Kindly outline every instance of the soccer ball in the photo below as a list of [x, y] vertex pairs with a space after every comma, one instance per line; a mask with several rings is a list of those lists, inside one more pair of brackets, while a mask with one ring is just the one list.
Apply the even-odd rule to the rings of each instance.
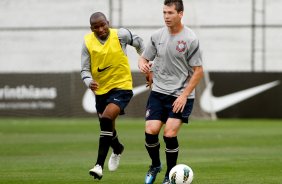
[[192, 169], [188, 166], [184, 164], [179, 164], [175, 166], [170, 170], [169, 176], [170, 184], [188, 184], [192, 183], [193, 177], [193, 173]]

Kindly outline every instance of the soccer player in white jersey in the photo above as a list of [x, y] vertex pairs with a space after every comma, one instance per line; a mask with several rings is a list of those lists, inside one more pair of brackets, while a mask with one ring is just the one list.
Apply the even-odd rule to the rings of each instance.
[[125, 147], [119, 142], [115, 125], [115, 120], [119, 114], [124, 114], [124, 110], [133, 95], [132, 88], [132, 78], [127, 56], [126, 53], [126, 48], [128, 44], [136, 48], [139, 55], [144, 51], [144, 47], [142, 39], [128, 30], [123, 28], [117, 29], [113, 29], [109, 27], [109, 22], [104, 14], [100, 12], [97, 12], [91, 15], [90, 20], [91, 32], [85, 35], [82, 49], [81, 60], [81, 77], [87, 88], [91, 89], [95, 95], [96, 99], [96, 107], [100, 123], [101, 132], [100, 133], [98, 155], [97, 160], [93, 168], [88, 171], [95, 178], [102, 179], [103, 173], [104, 163], [108, 153], [110, 146], [113, 150], [107, 167], [110, 171], [114, 171], [118, 168], [121, 155]]
[[[195, 88], [203, 76], [202, 59], [199, 45], [199, 41], [194, 32], [189, 28], [182, 24], [181, 20], [183, 16], [184, 9], [182, 0], [165, 0], [163, 8], [163, 16], [166, 26], [158, 30], [153, 33], [149, 42], [138, 62], [139, 69], [148, 76], [151, 71], [153, 77], [152, 90], [148, 99], [146, 110], [145, 141], [145, 146], [152, 161], [149, 169], [145, 177], [145, 184], [153, 184], [159, 171], [160, 172], [162, 167], [159, 153], [160, 145], [158, 136], [163, 125], [165, 125], [164, 128], [163, 138], [166, 145], [165, 151], [167, 168], [163, 184], [169, 184], [169, 172], [177, 163], [179, 147], [177, 135], [182, 123], [188, 123], [188, 118], [192, 110], [195, 96]], [[149, 61], [153, 61], [152, 67]]]

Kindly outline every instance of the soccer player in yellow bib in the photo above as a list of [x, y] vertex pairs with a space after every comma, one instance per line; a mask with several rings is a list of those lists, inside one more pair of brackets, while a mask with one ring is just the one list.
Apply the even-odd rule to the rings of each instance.
[[108, 165], [108, 169], [111, 171], [115, 171], [118, 167], [121, 155], [125, 147], [119, 142], [116, 129], [115, 128], [115, 120], [119, 114], [124, 114], [124, 110], [133, 95], [132, 88], [132, 79], [131, 72], [126, 53], [127, 44], [135, 47], [138, 54], [141, 55], [144, 50], [143, 40], [138, 36], [132, 33], [126, 28], [114, 29], [110, 28], [109, 22], [104, 14], [100, 12], [95, 12], [90, 18], [91, 33], [85, 35], [82, 48], [81, 61], [81, 77], [86, 86], [92, 90], [96, 98], [96, 107], [100, 123], [100, 130], [99, 147], [97, 160], [93, 168], [88, 172], [95, 178], [102, 179], [103, 173], [104, 163], [110, 147], [113, 149]]

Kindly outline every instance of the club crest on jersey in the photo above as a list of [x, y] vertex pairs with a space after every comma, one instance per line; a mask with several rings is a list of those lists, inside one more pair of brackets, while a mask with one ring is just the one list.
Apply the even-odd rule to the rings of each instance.
[[186, 48], [186, 42], [182, 40], [183, 41], [178, 41], [178, 43], [176, 47], [176, 50], [179, 52], [184, 52]]
[[150, 109], [147, 109], [146, 114], [146, 118], [149, 117], [150, 113]]

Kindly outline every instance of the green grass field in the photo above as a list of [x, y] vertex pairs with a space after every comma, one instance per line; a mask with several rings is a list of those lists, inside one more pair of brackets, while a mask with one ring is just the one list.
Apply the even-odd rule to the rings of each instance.
[[[115, 184], [142, 184], [150, 162], [144, 146], [144, 123], [142, 119], [127, 119], [119, 118], [117, 122], [119, 137], [125, 145], [125, 151], [122, 157], [120, 168], [115, 172], [109, 172], [105, 163], [104, 176], [99, 182], [88, 175], [88, 171], [93, 165], [96, 160], [99, 131], [97, 118], [89, 119], [26, 119], [1, 118], [0, 123], [0, 184], [7, 184], [88, 184], [92, 183]], [[195, 175], [193, 184], [282, 184], [282, 120], [219, 120], [214, 122], [210, 121], [191, 120], [189, 125], [183, 126], [179, 135], [180, 150], [178, 163], [184, 163], [191, 166]], [[164, 170], [159, 174], [155, 183], [160, 184], [164, 178], [165, 169], [164, 144], [161, 134], [161, 154]]]

